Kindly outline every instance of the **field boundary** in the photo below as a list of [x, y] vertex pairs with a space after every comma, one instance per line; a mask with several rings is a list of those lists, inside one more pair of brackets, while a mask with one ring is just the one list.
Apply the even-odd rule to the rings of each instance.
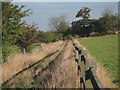
[[[76, 60], [78, 64], [80, 75], [80, 88], [85, 88], [83, 89], [90, 87], [95, 88], [93, 89], [97, 88], [98, 89], [103, 88], [103, 86], [99, 79], [98, 78], [96, 74], [96, 70], [97, 66], [96, 68], [97, 65], [95, 65], [96, 63], [88, 57], [88, 53], [87, 52], [84, 48], [79, 45], [75, 39], [71, 40], [73, 41], [73, 44], [75, 48], [75, 51], [77, 54]], [[86, 81], [89, 80], [90, 80], [90, 82]]]
[[47, 55], [41, 59], [34, 63], [26, 67], [18, 72], [10, 78], [4, 82], [3, 81], [2, 86], [4, 86], [8, 83], [13, 79], [19, 75], [20, 74], [31, 68], [37, 64], [40, 63], [45, 62], [43, 61], [57, 53], [61, 54], [61, 53], [66, 45], [68, 43], [66, 43], [61, 47], [64, 47], [59, 50], [56, 50], [53, 52]]

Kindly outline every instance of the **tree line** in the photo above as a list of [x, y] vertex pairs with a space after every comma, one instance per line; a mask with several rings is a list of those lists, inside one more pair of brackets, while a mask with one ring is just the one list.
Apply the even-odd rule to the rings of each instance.
[[76, 16], [76, 18], [81, 18], [77, 21], [74, 21], [71, 23], [72, 25], [70, 30], [69, 31], [70, 34], [76, 34], [80, 36], [81, 37], [97, 36], [106, 35], [106, 34], [110, 34], [118, 32], [118, 25], [119, 27], [118, 23], [119, 19], [117, 14], [113, 14], [113, 12], [109, 9], [105, 9], [102, 15], [103, 16], [98, 19], [91, 19], [90, 16], [91, 18], [90, 13], [91, 9], [87, 7], [82, 7], [84, 8], [80, 9]]
[[18, 48], [19, 48], [20, 51], [24, 53], [30, 52], [34, 43], [39, 43], [46, 42], [44, 43], [54, 42], [59, 40], [63, 40], [69, 37], [70, 36], [78, 35], [79, 37], [83, 37], [96, 36], [105, 35], [109, 33], [110, 32], [118, 32], [118, 25], [118, 21], [119, 19], [117, 14], [113, 14], [111, 10], [106, 10], [103, 12], [103, 16], [98, 19], [91, 19], [90, 13], [91, 9], [87, 7], [83, 7], [82, 10], [81, 8], [75, 17], [80, 19], [77, 21], [73, 21], [70, 27], [68, 20], [67, 22], [67, 17], [66, 15], [54, 16], [49, 19], [49, 21], [50, 31], [45, 32], [38, 30], [38, 28], [35, 24], [31, 25], [26, 24], [24, 21], [22, 21], [23, 18], [30, 15], [31, 14], [31, 10], [30, 9], [24, 10], [24, 7], [26, 6], [20, 6], [16, 5], [11, 2], [2, 2], [2, 56], [3, 62], [7, 62], [7, 58], [11, 52], [13, 48], [10, 48], [14, 46]]
[[91, 13], [91, 9], [87, 7], [84, 7], [80, 9], [77, 13], [75, 17], [79, 19], [76, 21], [72, 21], [71, 25], [70, 27], [69, 22], [66, 21], [66, 17], [65, 15], [57, 16], [57, 17], [55, 16], [50, 18], [50, 26], [52, 26], [52, 28], [51, 28], [54, 32], [61, 33], [64, 38], [70, 36], [78, 35], [80, 37], [85, 37], [96, 36], [100, 36], [110, 34], [114, 34], [119, 33], [119, 29], [118, 31], [119, 26], [120, 26], [118, 22], [120, 21], [119, 16], [118, 18], [118, 14], [114, 14], [112, 10], [108, 9], [106, 9], [102, 12], [102, 16], [101, 17], [97, 19], [91, 18], [90, 11]]

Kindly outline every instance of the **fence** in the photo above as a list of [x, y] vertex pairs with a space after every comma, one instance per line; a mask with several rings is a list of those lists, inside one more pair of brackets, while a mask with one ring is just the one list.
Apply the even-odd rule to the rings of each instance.
[[96, 75], [96, 71], [95, 73], [96, 69], [96, 63], [88, 57], [86, 49], [85, 51], [84, 48], [80, 47], [75, 41], [76, 40], [72, 40], [73, 42], [74, 49], [75, 55], [75, 60], [78, 66], [78, 70], [80, 78], [80, 88], [85, 90], [85, 88], [92, 88], [96, 89], [97, 88], [99, 90], [100, 88], [104, 88], [103, 87], [100, 81]]

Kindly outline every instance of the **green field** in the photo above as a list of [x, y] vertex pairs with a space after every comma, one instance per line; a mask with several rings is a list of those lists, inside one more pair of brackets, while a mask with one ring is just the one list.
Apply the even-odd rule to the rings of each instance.
[[93, 57], [95, 57], [95, 58], [97, 61], [98, 62], [105, 67], [106, 71], [108, 71], [108, 75], [112, 78], [112, 82], [116, 84], [118, 84], [119, 80], [118, 79], [118, 35], [108, 35], [110, 36], [105, 36], [93, 38], [81, 39], [80, 38], [80, 43], [84, 46]]

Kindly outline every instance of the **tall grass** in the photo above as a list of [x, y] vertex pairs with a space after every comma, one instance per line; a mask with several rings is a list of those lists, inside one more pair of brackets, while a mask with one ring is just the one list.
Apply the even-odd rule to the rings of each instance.
[[8, 79], [15, 74], [24, 68], [35, 62], [36, 62], [41, 59], [48, 54], [60, 48], [63, 44], [63, 42], [61, 41], [58, 42], [46, 44], [41, 44], [41, 47], [39, 46], [36, 48], [30, 53], [22, 54], [24, 53], [15, 53], [10, 55], [8, 59], [8, 62], [4, 63], [2, 66], [2, 82], [6, 81]]

